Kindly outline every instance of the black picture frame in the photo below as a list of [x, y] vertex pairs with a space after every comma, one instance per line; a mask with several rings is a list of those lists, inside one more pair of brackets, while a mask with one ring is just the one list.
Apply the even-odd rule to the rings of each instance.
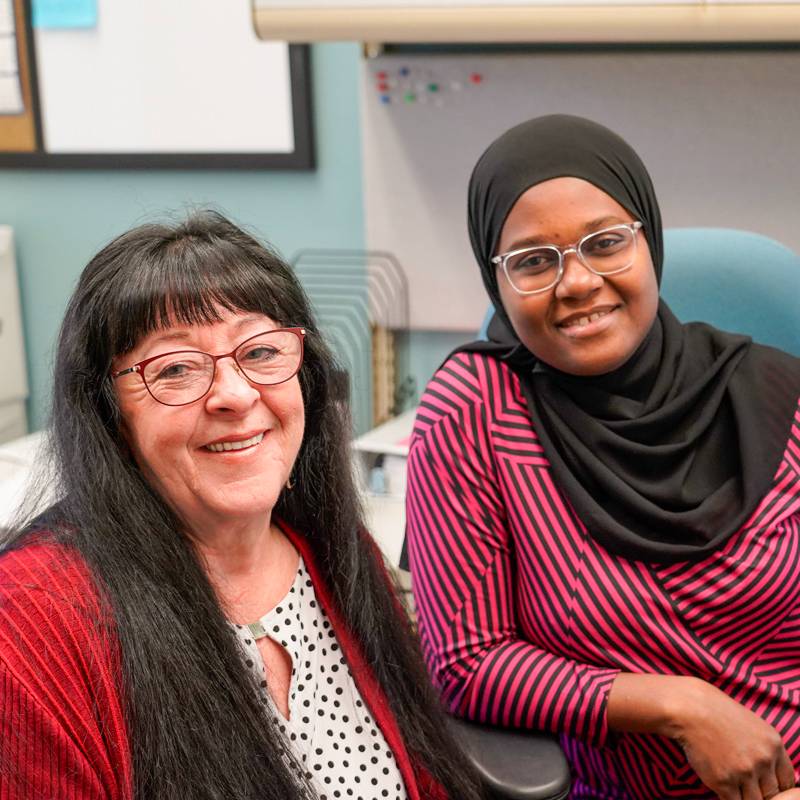
[[30, 55], [30, 71], [36, 139], [36, 152], [0, 151], [0, 169], [8, 168], [143, 170], [277, 170], [310, 171], [316, 167], [313, 115], [310, 45], [292, 44], [288, 46], [294, 144], [293, 151], [285, 153], [266, 152], [262, 153], [204, 152], [124, 153], [51, 153], [45, 152], [36, 61], [36, 53], [32, 22], [32, 0], [23, 0], [25, 37]]

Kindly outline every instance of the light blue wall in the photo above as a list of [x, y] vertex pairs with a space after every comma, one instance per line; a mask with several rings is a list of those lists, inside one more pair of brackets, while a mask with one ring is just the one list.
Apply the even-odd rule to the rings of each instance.
[[142, 221], [185, 206], [211, 204], [266, 237], [288, 257], [299, 248], [308, 246], [354, 248], [364, 247], [358, 95], [358, 44], [327, 44], [313, 47], [312, 57], [317, 167], [314, 172], [124, 171], [31, 171], [0, 170], [0, 221], [14, 227], [31, 391], [29, 407], [31, 428], [39, 428], [47, 416], [53, 344], [65, 304], [80, 271], [92, 255], [113, 236]]
[[427, 382], [449, 353], [458, 346], [477, 337], [468, 333], [437, 331], [412, 331], [409, 340], [409, 357], [408, 362], [410, 374], [414, 377], [417, 388], [417, 397], [421, 394]]

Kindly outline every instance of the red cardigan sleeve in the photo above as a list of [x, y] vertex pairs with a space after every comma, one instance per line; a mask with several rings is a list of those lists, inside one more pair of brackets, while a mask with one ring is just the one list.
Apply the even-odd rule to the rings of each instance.
[[36, 800], [40, 798], [64, 800], [129, 800], [132, 795], [130, 758], [127, 733], [118, 686], [118, 654], [85, 566], [66, 548], [50, 544], [33, 544], [0, 556], [0, 800]]
[[424, 654], [434, 681], [453, 713], [494, 724], [567, 733], [600, 746], [608, 736], [605, 710], [608, 691], [618, 671], [585, 664], [550, 652], [522, 638], [517, 630], [513, 583], [514, 565], [513, 544], [495, 469], [480, 377], [472, 358], [461, 355], [451, 359], [430, 383], [420, 406], [408, 464], [407, 525], [414, 591]]

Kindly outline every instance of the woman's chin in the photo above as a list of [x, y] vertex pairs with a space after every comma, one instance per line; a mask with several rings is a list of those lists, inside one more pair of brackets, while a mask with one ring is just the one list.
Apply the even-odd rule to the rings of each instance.
[[566, 357], [562, 351], [559, 358], [549, 361], [545, 358], [541, 358], [552, 367], [566, 374], [583, 377], [599, 376], [612, 372], [622, 366], [631, 356], [634, 351], [627, 349], [623, 351], [609, 350], [602, 352], [593, 352], [577, 353], [571, 358]]
[[221, 495], [216, 492], [209, 496], [198, 498], [198, 516], [216, 519], [220, 525], [228, 522], [234, 524], [244, 524], [270, 518], [272, 512], [280, 497], [280, 491], [266, 491], [261, 487], [258, 493], [244, 491], [237, 491], [227, 492]]

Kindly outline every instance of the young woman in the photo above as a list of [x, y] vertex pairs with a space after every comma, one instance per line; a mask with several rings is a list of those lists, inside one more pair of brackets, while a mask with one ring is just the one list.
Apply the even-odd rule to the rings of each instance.
[[550, 115], [523, 123], [498, 138], [479, 159], [469, 186], [470, 239], [496, 313], [486, 342], [470, 344], [451, 355], [427, 387], [416, 422], [409, 462], [408, 523], [411, 561], [423, 643], [431, 674], [453, 711], [476, 720], [558, 732], [574, 772], [573, 798], [767, 798], [794, 787], [800, 753], [800, 361], [785, 354], [700, 323], [681, 325], [658, 296], [662, 262], [662, 221], [648, 173], [635, 152], [613, 132], [586, 119]]

